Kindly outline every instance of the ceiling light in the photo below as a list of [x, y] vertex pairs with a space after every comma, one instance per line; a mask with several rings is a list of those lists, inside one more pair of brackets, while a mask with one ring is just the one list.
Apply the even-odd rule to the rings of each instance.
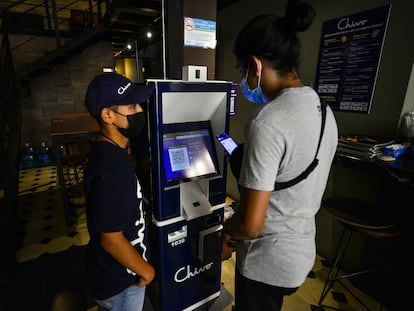
[[146, 35], [148, 37], [146, 38], [151, 38], [152, 36], [152, 35], [151, 31], [148, 31]]

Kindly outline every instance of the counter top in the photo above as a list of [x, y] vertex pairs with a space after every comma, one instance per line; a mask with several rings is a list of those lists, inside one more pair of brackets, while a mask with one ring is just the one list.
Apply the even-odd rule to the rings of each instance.
[[411, 154], [407, 154], [395, 159], [394, 161], [390, 162], [380, 160], [374, 157], [369, 159], [365, 158], [360, 158], [337, 153], [334, 159], [334, 163], [338, 165], [342, 165], [348, 167], [360, 170], [365, 170], [374, 173], [385, 175], [399, 182], [414, 185], [414, 158]]

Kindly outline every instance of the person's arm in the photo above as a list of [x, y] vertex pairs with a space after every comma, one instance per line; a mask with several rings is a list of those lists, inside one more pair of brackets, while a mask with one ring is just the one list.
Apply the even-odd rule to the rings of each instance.
[[136, 285], [140, 286], [144, 286], [150, 284], [153, 279], [155, 275], [155, 271], [153, 267], [147, 262], [143, 258], [124, 236], [122, 232], [111, 232], [107, 233], [101, 233], [101, 243], [102, 247], [122, 265], [127, 268], [136, 273], [140, 278]]
[[224, 225], [224, 243], [228, 242], [230, 239], [235, 240], [239, 240], [252, 239], [258, 237], [262, 231], [265, 223], [265, 217], [272, 191], [264, 191], [256, 190], [240, 187], [240, 205], [235, 213]]

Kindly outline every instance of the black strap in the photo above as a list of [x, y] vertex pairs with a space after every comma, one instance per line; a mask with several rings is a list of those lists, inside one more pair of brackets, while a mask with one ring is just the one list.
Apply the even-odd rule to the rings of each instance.
[[322, 113], [321, 128], [319, 140], [317, 148], [314, 159], [313, 160], [310, 164], [300, 175], [293, 179], [286, 182], [275, 183], [274, 191], [288, 188], [294, 185], [307, 178], [309, 174], [313, 171], [318, 164], [319, 160], [317, 158], [325, 126], [326, 116], [326, 106], [322, 102], [321, 107]]

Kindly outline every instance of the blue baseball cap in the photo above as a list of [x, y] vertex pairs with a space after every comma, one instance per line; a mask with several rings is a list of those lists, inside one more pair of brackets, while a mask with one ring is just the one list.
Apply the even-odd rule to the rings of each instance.
[[95, 118], [98, 117], [102, 109], [118, 105], [140, 104], [146, 102], [153, 92], [153, 85], [142, 84], [137, 84], [122, 75], [115, 73], [105, 73], [94, 77], [94, 78], [90, 83], [87, 90], [85, 98], [85, 105], [88, 109], [91, 116]]

